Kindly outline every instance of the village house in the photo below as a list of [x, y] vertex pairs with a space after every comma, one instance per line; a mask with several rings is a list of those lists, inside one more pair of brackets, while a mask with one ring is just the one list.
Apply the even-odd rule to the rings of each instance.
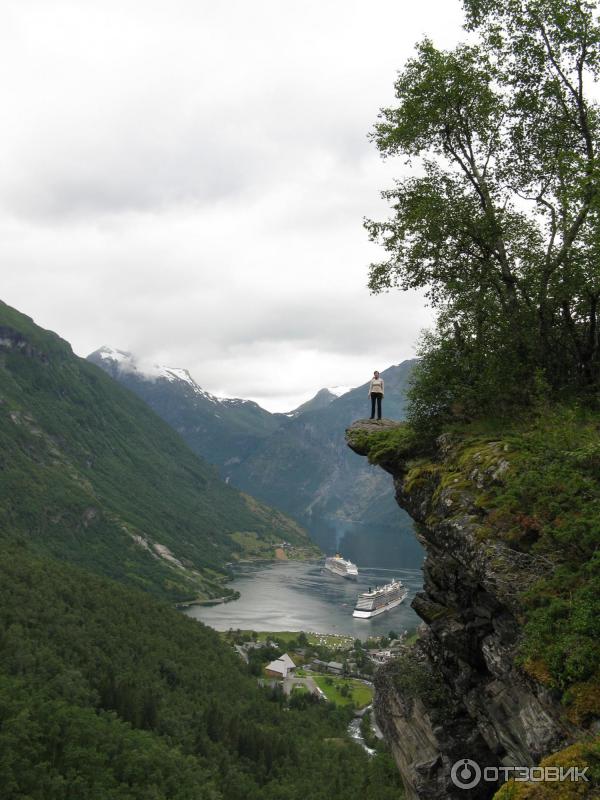
[[375, 664], [380, 665], [386, 664], [394, 656], [389, 648], [385, 650], [381, 650], [369, 651], [369, 657]]
[[271, 662], [265, 666], [265, 672], [267, 676], [278, 678], [285, 678], [295, 670], [296, 666], [288, 654], [286, 653], [279, 658]]

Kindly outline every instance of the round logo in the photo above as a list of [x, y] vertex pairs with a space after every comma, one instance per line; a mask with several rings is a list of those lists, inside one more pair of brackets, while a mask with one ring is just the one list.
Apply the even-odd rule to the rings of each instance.
[[482, 773], [481, 769], [477, 763], [469, 759], [461, 759], [453, 764], [451, 771], [451, 779], [455, 786], [461, 789], [470, 789], [477, 785], [480, 781]]

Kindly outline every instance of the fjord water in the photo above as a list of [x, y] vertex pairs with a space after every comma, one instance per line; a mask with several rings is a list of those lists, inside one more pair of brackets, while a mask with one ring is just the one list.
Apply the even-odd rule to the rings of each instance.
[[332, 555], [337, 552], [363, 568], [413, 569], [421, 567], [425, 554], [415, 535], [413, 522], [406, 512], [398, 508], [391, 496], [379, 504], [385, 509], [392, 503], [392, 514], [388, 513], [386, 524], [379, 520], [371, 522], [343, 521], [336, 517], [318, 516], [312, 518], [310, 528], [311, 537], [326, 554]]
[[[240, 593], [240, 598], [233, 602], [209, 607], [194, 606], [186, 610], [187, 614], [218, 630], [239, 629], [282, 631], [286, 630], [343, 634], [362, 639], [375, 635], [387, 634], [391, 630], [401, 632], [415, 627], [421, 621], [409, 605], [422, 584], [421, 569], [393, 569], [369, 567], [362, 569], [359, 563], [359, 581], [350, 581], [325, 571], [321, 562], [297, 562], [285, 561], [268, 564], [239, 567], [231, 587]], [[394, 577], [399, 578], [408, 589], [408, 595], [401, 605], [370, 620], [358, 620], [351, 617], [358, 592], [390, 581]]]

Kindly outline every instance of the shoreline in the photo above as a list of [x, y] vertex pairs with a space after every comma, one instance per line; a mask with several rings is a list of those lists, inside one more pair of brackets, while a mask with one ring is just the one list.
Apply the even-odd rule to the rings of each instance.
[[[237, 566], [257, 566], [257, 567], [281, 564], [300, 563], [304, 564], [309, 563], [317, 563], [321, 561], [321, 557], [308, 558], [252, 558], [240, 559], [234, 562], [227, 562], [225, 567], [232, 571]], [[194, 598], [187, 600], [183, 600], [174, 604], [175, 608], [180, 610], [196, 606], [205, 607], [210, 607], [220, 605], [239, 600], [241, 595], [237, 590], [233, 590], [232, 594], [219, 597], [202, 599]], [[234, 575], [224, 577], [223, 584], [232, 583], [238, 576]]]
[[180, 602], [175, 604], [175, 608], [180, 609], [184, 609], [196, 606], [210, 607], [220, 605], [237, 600], [242, 596], [236, 591], [230, 595], [202, 600], [200, 599], [194, 599]]

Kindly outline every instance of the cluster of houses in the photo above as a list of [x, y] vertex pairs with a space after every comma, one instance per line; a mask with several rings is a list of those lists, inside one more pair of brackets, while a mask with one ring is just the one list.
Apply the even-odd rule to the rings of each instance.
[[[283, 679], [293, 674], [297, 666], [288, 653], [284, 653], [283, 655], [267, 664], [264, 668], [265, 674], [272, 678]], [[342, 675], [344, 672], [344, 666], [341, 662], [331, 661], [327, 662], [319, 659], [314, 659], [309, 663], [304, 665], [304, 668], [317, 673], [327, 673], [335, 675]], [[252, 642], [248, 642], [243, 645], [236, 645], [235, 649], [244, 660], [248, 660], [248, 650], [253, 649], [257, 649], [264, 645]]]
[[[269, 677], [278, 678], [285, 678], [295, 670], [296, 666], [289, 655], [286, 653], [279, 658], [271, 662], [265, 666], [265, 672]], [[314, 672], [321, 673], [325, 672], [336, 675], [342, 675], [344, 671], [344, 666], [342, 663], [333, 661], [327, 662], [318, 659], [315, 659], [304, 667]]]
[[[274, 679], [283, 679], [293, 674], [297, 666], [288, 653], [285, 654], [266, 665], [265, 670], [266, 675]], [[402, 647], [403, 635], [399, 639], [393, 640], [387, 648], [375, 649], [369, 649], [366, 654], [371, 662], [378, 667], [385, 664], [397, 655], [397, 648]], [[325, 661], [318, 659], [313, 659], [310, 663], [304, 664], [304, 668], [317, 673], [328, 673], [334, 675], [343, 675], [345, 665], [336, 661]], [[247, 663], [249, 651], [266, 647], [277, 647], [277, 643], [269, 641], [248, 641], [235, 646], [236, 651]], [[346, 665], [346, 672], [361, 678], [361, 671], [354, 661], [348, 661]], [[307, 648], [301, 648], [297, 651], [302, 657], [305, 653]]]
[[314, 659], [308, 666], [313, 672], [327, 672], [333, 674], [340, 675], [344, 672], [344, 667], [342, 663], [333, 661], [327, 662], [318, 659]]
[[369, 657], [372, 662], [377, 665], [381, 665], [385, 664], [394, 657], [394, 652], [390, 649], [383, 649], [381, 650], [370, 650], [368, 654]]

